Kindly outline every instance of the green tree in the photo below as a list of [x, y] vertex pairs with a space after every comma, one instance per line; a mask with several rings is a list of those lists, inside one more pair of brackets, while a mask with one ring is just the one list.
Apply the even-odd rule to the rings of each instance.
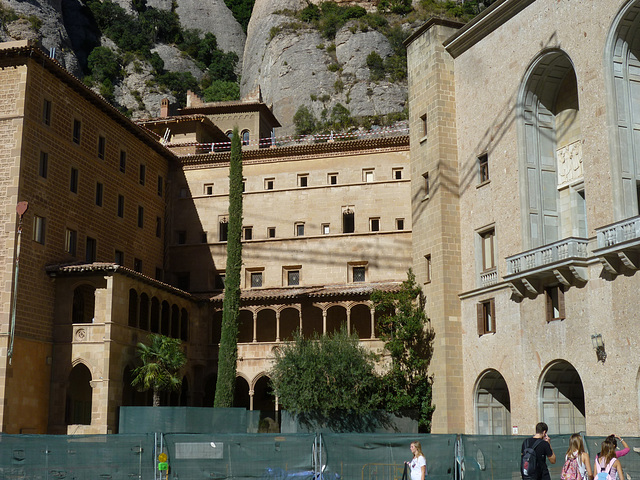
[[186, 357], [183, 351], [180, 340], [157, 334], [149, 334], [149, 345], [142, 343], [138, 343], [137, 352], [141, 365], [133, 370], [133, 376], [132, 385], [142, 391], [153, 390], [153, 407], [160, 405], [160, 391], [177, 391], [181, 385], [181, 379], [179, 372], [186, 363]]
[[293, 122], [295, 126], [295, 130], [297, 135], [307, 135], [312, 133], [316, 130], [317, 123], [315, 118], [311, 111], [304, 105], [301, 105], [295, 113], [293, 118]]
[[381, 337], [385, 342], [385, 350], [390, 354], [391, 366], [382, 379], [382, 407], [389, 412], [397, 412], [408, 415], [418, 420], [421, 431], [430, 432], [431, 418], [435, 408], [432, 404], [432, 387], [433, 379], [427, 371], [433, 354], [433, 342], [435, 335], [424, 310], [425, 297], [421, 289], [416, 283], [414, 273], [409, 269], [407, 280], [403, 282], [401, 289], [396, 292], [375, 291], [370, 297], [379, 316], [378, 325]]
[[241, 240], [243, 207], [242, 190], [242, 156], [240, 138], [237, 126], [233, 130], [231, 145], [229, 176], [229, 215], [227, 245], [227, 257], [220, 346], [218, 358], [218, 374], [215, 393], [214, 406], [219, 408], [232, 407], [234, 398], [237, 362], [237, 348], [238, 322], [240, 302], [240, 279], [242, 260], [242, 247]]
[[293, 341], [286, 343], [275, 351], [275, 360], [270, 376], [274, 391], [284, 409], [296, 415], [317, 414], [324, 416], [338, 415], [346, 413], [361, 414], [374, 410], [379, 402], [378, 392], [379, 380], [375, 372], [375, 355], [360, 344], [357, 335], [349, 335], [344, 329], [333, 334], [309, 339], [297, 333]]
[[240, 97], [239, 85], [234, 82], [219, 80], [214, 80], [203, 92], [203, 97], [205, 102], [223, 101], [238, 100]]
[[384, 62], [381, 56], [375, 51], [371, 51], [369, 55], [367, 56], [366, 61], [367, 66], [370, 72], [370, 78], [372, 81], [376, 81], [384, 79], [385, 75], [385, 71]]
[[118, 59], [115, 53], [110, 48], [99, 46], [92, 50], [88, 57], [88, 66], [93, 82], [102, 83], [108, 78], [111, 82], [120, 78], [121, 67]]
[[224, 0], [226, 5], [231, 11], [234, 17], [242, 27], [245, 33], [247, 32], [247, 28], [251, 15], [255, 0]]

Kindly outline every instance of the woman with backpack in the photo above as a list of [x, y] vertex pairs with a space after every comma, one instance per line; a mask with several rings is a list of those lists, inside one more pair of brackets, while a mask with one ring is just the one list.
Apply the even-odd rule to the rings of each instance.
[[615, 479], [624, 480], [624, 478], [621, 464], [616, 455], [616, 448], [614, 443], [607, 438], [602, 444], [601, 450], [595, 461], [594, 466], [595, 475], [594, 480], [617, 480]]
[[563, 467], [561, 476], [562, 480], [589, 480], [593, 479], [593, 473], [591, 468], [589, 455], [585, 450], [583, 441], [581, 435], [576, 433], [571, 436], [568, 449], [565, 458], [565, 463]]

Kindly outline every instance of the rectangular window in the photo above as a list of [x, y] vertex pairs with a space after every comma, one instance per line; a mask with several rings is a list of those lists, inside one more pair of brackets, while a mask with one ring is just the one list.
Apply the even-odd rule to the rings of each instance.
[[156, 220], [156, 236], [157, 238], [161, 238], [162, 230], [162, 221], [161, 217], [157, 217]]
[[432, 269], [431, 254], [428, 254], [424, 256], [425, 260], [425, 283], [429, 283], [431, 282], [432, 274]]
[[179, 231], [177, 231], [176, 234], [177, 243], [178, 245], [182, 245], [186, 244], [187, 233], [183, 230]]
[[323, 235], [328, 235], [330, 232], [330, 224], [326, 223], [328, 224], [322, 224], [321, 227], [321, 231]]
[[396, 169], [392, 169], [392, 178], [395, 180], [401, 180], [403, 177], [403, 169], [401, 168], [394, 168]]
[[242, 185], [242, 192], [245, 192], [246, 188], [246, 179], [243, 178]]
[[304, 223], [296, 223], [295, 226], [295, 235], [298, 236], [304, 236], [305, 228], [305, 227]]
[[298, 187], [307, 187], [308, 185], [308, 174], [299, 174], [298, 177]]
[[263, 283], [263, 272], [251, 272], [251, 288], [258, 288], [262, 287]]
[[142, 260], [138, 258], [134, 258], [134, 270], [139, 273], [142, 273]]
[[118, 195], [117, 210], [117, 216], [121, 218], [124, 218], [124, 196], [122, 195]]
[[219, 221], [219, 241], [222, 242], [226, 242], [228, 237], [228, 218], [226, 217], [222, 217]]
[[243, 234], [244, 240], [252, 240], [252, 227], [248, 226], [250, 227], [244, 227], [243, 230]]
[[65, 251], [71, 255], [75, 257], [77, 250], [77, 231], [69, 229], [66, 229], [65, 234]]
[[164, 186], [164, 181], [163, 177], [159, 175], [158, 177], [157, 184], [157, 192], [158, 196], [162, 197], [163, 196]]
[[96, 239], [90, 237], [86, 237], [85, 259], [87, 263], [92, 263], [96, 261], [97, 255], [97, 243]]
[[273, 178], [269, 178], [264, 180], [264, 186], [265, 190], [273, 190], [274, 188], [274, 184], [275, 180]]
[[140, 164], [139, 171], [139, 183], [144, 186], [146, 181], [146, 165], [142, 164]]
[[353, 209], [347, 207], [343, 209], [343, 233], [353, 233], [355, 230], [355, 220], [354, 213]]
[[370, 218], [370, 231], [375, 232], [380, 230], [380, 219], [378, 218]]
[[430, 192], [430, 187], [429, 174], [430, 173], [426, 172], [422, 175], [423, 177], [424, 198], [429, 198]]
[[425, 112], [420, 118], [421, 128], [422, 136], [425, 137], [427, 136], [428, 128], [427, 130], [428, 125], [427, 120], [427, 115]]
[[118, 265], [124, 265], [124, 252], [123, 252], [119, 250], [115, 250], [115, 254], [114, 263], [116, 263]]
[[363, 179], [362, 177], [363, 182], [367, 182], [367, 183], [375, 181], [374, 180], [374, 169], [363, 169]]
[[495, 259], [495, 229], [491, 229], [480, 233], [482, 244], [482, 272], [490, 270], [495, 269], [496, 264]]
[[287, 285], [290, 286], [298, 286], [300, 283], [300, 271], [298, 270], [287, 270]]
[[328, 184], [331, 185], [336, 185], [338, 182], [338, 174], [336, 173], [329, 173], [328, 176]]
[[208, 243], [208, 233], [204, 231], [202, 232], [201, 233], [201, 243], [206, 244]]
[[47, 178], [48, 172], [48, 153], [44, 152], [40, 152], [39, 167], [38, 172], [40, 177], [45, 178]]
[[546, 318], [547, 322], [565, 319], [565, 307], [564, 290], [562, 286], [558, 286], [550, 287], [545, 289], [546, 305]]
[[584, 189], [576, 191], [575, 199], [576, 199], [577, 232], [577, 236], [581, 238], [587, 238], [588, 233], [587, 224], [586, 198]]
[[139, 228], [143, 228], [144, 224], [144, 207], [142, 206], [138, 206], [138, 212], [137, 223]]
[[44, 124], [48, 126], [51, 124], [51, 119], [52, 103], [49, 99], [44, 99], [43, 104], [42, 120], [43, 124]]
[[45, 230], [46, 222], [45, 218], [36, 215], [34, 216], [33, 235], [33, 240], [43, 245], [45, 241]]
[[496, 333], [495, 320], [495, 302], [493, 298], [477, 303], [477, 324], [478, 336], [490, 333]]
[[213, 190], [214, 184], [210, 183], [212, 184], [205, 184], [204, 187], [204, 195], [209, 195], [207, 196], [213, 195]]
[[126, 162], [127, 156], [126, 152], [121, 150], [120, 152], [120, 156], [119, 169], [121, 173], [125, 173], [126, 171]]
[[98, 150], [97, 154], [99, 159], [104, 160], [105, 158], [106, 142], [106, 138], [103, 136], [99, 136], [98, 139]]
[[489, 171], [488, 158], [488, 154], [484, 153], [478, 157], [478, 162], [479, 182], [484, 183], [489, 181]]
[[72, 167], [71, 169], [70, 180], [70, 191], [73, 193], [78, 193], [79, 172], [77, 168]]
[[399, 230], [404, 230], [404, 219], [402, 218], [397, 218], [396, 221], [396, 229]]
[[270, 238], [275, 238], [276, 236], [276, 228], [274, 227], [269, 227], [267, 230], [267, 237]]
[[81, 126], [81, 121], [74, 118], [73, 123], [73, 127], [72, 138], [74, 143], [79, 144], [80, 144]]
[[352, 268], [353, 282], [365, 282], [366, 267], [364, 266], [353, 266]]
[[96, 205], [101, 207], [103, 204], [103, 199], [104, 187], [102, 183], [98, 182], [96, 184], [95, 199], [95, 203]]

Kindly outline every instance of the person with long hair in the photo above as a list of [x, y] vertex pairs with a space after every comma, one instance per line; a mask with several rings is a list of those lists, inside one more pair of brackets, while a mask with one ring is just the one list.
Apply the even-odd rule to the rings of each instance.
[[[612, 434], [607, 437], [607, 440], [610, 440], [613, 444], [615, 449], [616, 457], [619, 458], [623, 456], [628, 454], [630, 451], [630, 449], [628, 445], [622, 438], [615, 434]], [[624, 447], [624, 448], [620, 450], [617, 450], [617, 440], [618, 438]]]
[[571, 436], [568, 449], [565, 457], [565, 461], [575, 458], [577, 461], [580, 478], [584, 480], [589, 480], [593, 478], [593, 472], [591, 468], [589, 455], [585, 450], [582, 437], [576, 433]]
[[[608, 438], [602, 442], [601, 451], [596, 457], [594, 465], [595, 476], [601, 472], [604, 472], [613, 477], [617, 477], [619, 480], [623, 480], [624, 478], [621, 464], [616, 455], [616, 449], [615, 444]], [[616, 473], [613, 473], [614, 469]]]
[[411, 475], [411, 480], [425, 480], [427, 473], [426, 464], [426, 460], [422, 451], [421, 445], [419, 441], [413, 441], [410, 445], [410, 449], [413, 455], [412, 461], [408, 462], [404, 462], [410, 467]]

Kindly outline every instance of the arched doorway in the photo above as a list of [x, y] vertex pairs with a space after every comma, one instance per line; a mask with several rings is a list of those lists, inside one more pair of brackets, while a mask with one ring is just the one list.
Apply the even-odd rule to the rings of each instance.
[[331, 335], [338, 332], [343, 328], [347, 329], [346, 328], [346, 323], [347, 317], [346, 310], [343, 306], [335, 305], [327, 309], [326, 332], [327, 335]]
[[249, 385], [246, 379], [240, 376], [239, 375], [236, 379], [234, 400], [233, 405], [235, 407], [250, 409], [250, 404]]
[[360, 339], [367, 339], [371, 338], [371, 309], [366, 305], [360, 304], [354, 306], [351, 310], [350, 315], [351, 333], [356, 333]]
[[264, 375], [257, 380], [254, 387], [253, 409], [268, 412], [275, 412], [275, 397], [271, 385], [270, 378]]
[[475, 395], [476, 425], [476, 433], [480, 435], [506, 435], [510, 433], [510, 396], [506, 382], [503, 376], [496, 370], [490, 369], [482, 374], [478, 379]]
[[293, 308], [285, 308], [280, 315], [280, 339], [283, 341], [289, 341], [293, 340], [294, 333], [299, 330], [300, 326], [299, 313], [297, 309]]
[[84, 364], [77, 364], [71, 371], [69, 377], [69, 384], [67, 390], [65, 419], [67, 425], [91, 425], [92, 398], [91, 375], [90, 371]]
[[543, 374], [540, 388], [539, 399], [542, 419], [549, 427], [549, 434], [570, 434], [585, 430], [585, 402], [583, 385], [579, 374], [571, 364], [562, 360], [551, 364]]

